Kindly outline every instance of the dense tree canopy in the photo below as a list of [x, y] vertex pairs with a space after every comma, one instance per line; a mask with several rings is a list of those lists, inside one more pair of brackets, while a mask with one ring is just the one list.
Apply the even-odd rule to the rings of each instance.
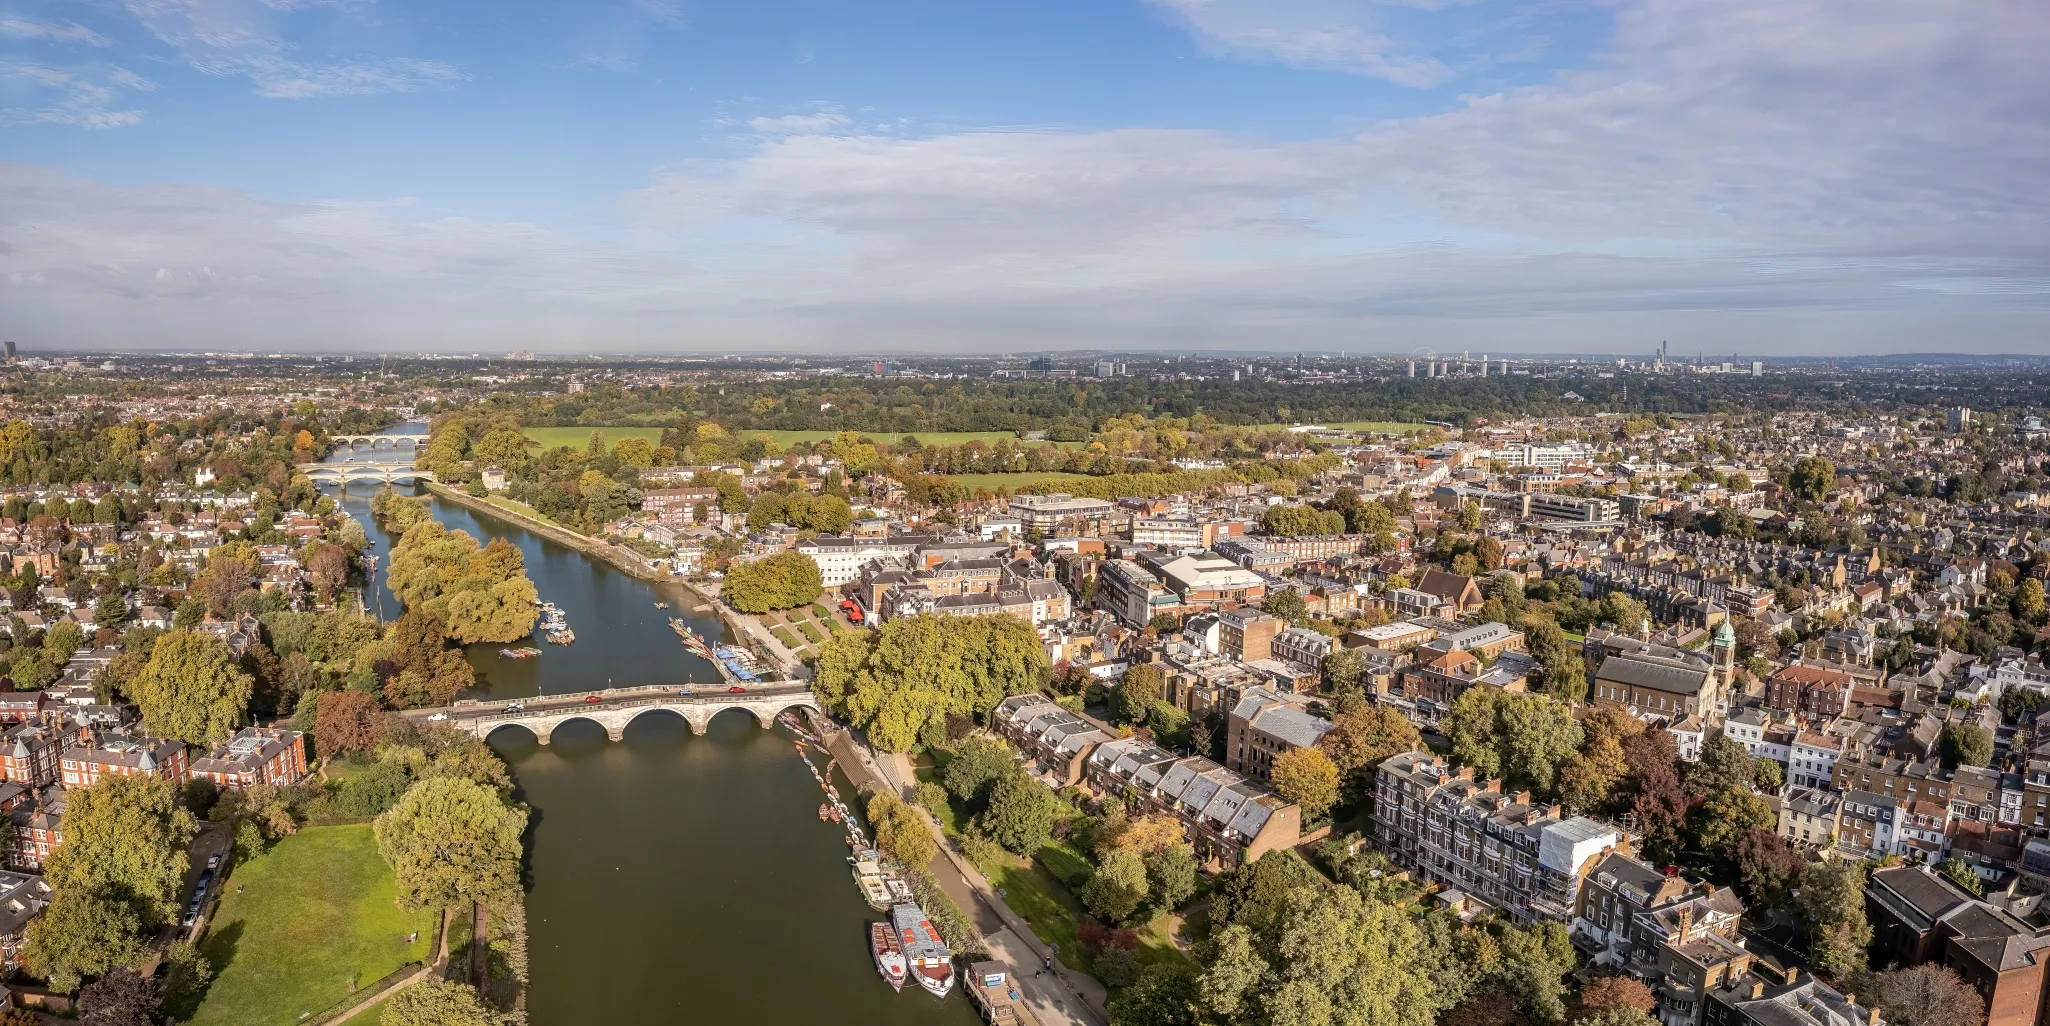
[[908, 751], [925, 725], [950, 715], [985, 715], [1004, 697], [1038, 688], [1051, 676], [1046, 654], [1031, 623], [1006, 615], [955, 618], [925, 615], [891, 620], [877, 630], [839, 633], [823, 646], [813, 686], [819, 698], [854, 725], [867, 731], [870, 742], [887, 751]]
[[173, 921], [188, 867], [187, 852], [198, 823], [182, 802], [178, 787], [167, 778], [151, 776], [107, 776], [90, 787], [69, 789], [64, 823], [65, 841], [51, 856], [44, 873], [56, 896], [49, 910], [30, 924], [25, 955], [36, 971], [53, 980], [72, 980], [136, 960], [148, 935]]
[[141, 712], [146, 729], [153, 735], [178, 739], [204, 751], [222, 743], [233, 733], [249, 705], [254, 683], [252, 676], [239, 670], [225, 642], [210, 634], [174, 629], [156, 640], [147, 664], [128, 684], [129, 696]]
[[451, 531], [432, 519], [410, 525], [392, 551], [386, 582], [410, 610], [434, 615], [442, 621], [448, 637], [460, 643], [509, 642], [530, 634], [539, 616], [538, 594], [526, 574], [521, 550], [500, 538], [480, 547], [475, 538], [463, 531]]
[[528, 818], [525, 809], [510, 805], [499, 791], [469, 779], [446, 775], [424, 779], [412, 787], [394, 808], [380, 816], [374, 825], [378, 847], [397, 875], [401, 905], [411, 908], [442, 907], [517, 897], [522, 835]]
[[808, 556], [800, 552], [790, 551], [733, 566], [723, 581], [721, 595], [735, 609], [749, 613], [758, 613], [799, 607], [815, 601], [823, 590], [822, 575], [816, 563]]

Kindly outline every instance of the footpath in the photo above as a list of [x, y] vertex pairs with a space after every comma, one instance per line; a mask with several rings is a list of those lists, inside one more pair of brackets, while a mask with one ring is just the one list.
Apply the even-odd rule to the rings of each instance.
[[[1007, 904], [983, 876], [955, 850], [934, 819], [922, 814], [939, 845], [940, 854], [928, 869], [948, 896], [973, 920], [992, 957], [1008, 965], [1032, 1015], [1043, 1026], [1104, 1026], [1108, 1020], [1105, 1011], [1106, 991], [1098, 980], [1062, 965], [1055, 954]], [[908, 760], [902, 754], [875, 753], [843, 732], [832, 748], [844, 769], [907, 798], [915, 777]]]

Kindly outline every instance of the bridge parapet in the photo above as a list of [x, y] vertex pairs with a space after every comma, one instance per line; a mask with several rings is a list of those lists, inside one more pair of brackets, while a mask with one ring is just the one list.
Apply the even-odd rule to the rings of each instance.
[[483, 739], [502, 727], [517, 726], [530, 731], [542, 745], [550, 742], [553, 731], [563, 723], [582, 718], [603, 726], [612, 740], [621, 739], [627, 726], [641, 715], [666, 711], [682, 717], [696, 735], [704, 735], [713, 717], [728, 709], [738, 708], [750, 713], [761, 728], [771, 727], [779, 714], [797, 707], [822, 708], [808, 688], [767, 688], [738, 693], [723, 690], [685, 693], [682, 686], [647, 686], [543, 696], [515, 701], [462, 701], [444, 709], [409, 711], [412, 718], [441, 721]]

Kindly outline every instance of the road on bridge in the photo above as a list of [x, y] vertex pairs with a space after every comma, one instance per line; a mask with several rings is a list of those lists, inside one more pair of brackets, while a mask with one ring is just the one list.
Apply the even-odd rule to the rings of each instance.
[[513, 715], [537, 718], [580, 712], [609, 711], [658, 705], [669, 706], [689, 704], [720, 705], [808, 695], [810, 689], [802, 683], [745, 688], [734, 692], [726, 685], [666, 685], [608, 689], [485, 702], [460, 701], [448, 707], [407, 710], [402, 714], [410, 718], [438, 722], [463, 722], [485, 719], [504, 720], [511, 706], [519, 706]]

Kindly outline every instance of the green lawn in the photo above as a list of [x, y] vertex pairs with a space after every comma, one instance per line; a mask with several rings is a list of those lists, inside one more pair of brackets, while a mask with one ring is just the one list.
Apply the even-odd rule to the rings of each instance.
[[608, 447], [615, 445], [621, 440], [628, 437], [640, 437], [648, 439], [651, 444], [659, 445], [662, 432], [661, 428], [633, 427], [528, 427], [521, 430], [524, 434], [538, 442], [543, 450], [566, 446], [582, 451], [587, 446], [590, 435], [594, 430], [602, 432]]
[[[863, 436], [881, 444], [895, 445], [906, 437], [916, 437], [923, 445], [954, 445], [977, 440], [992, 445], [1001, 440], [1021, 441], [1014, 433], [1007, 431], [981, 431], [977, 432], [859, 432]], [[818, 441], [835, 439], [838, 433], [833, 431], [779, 430], [762, 431], [741, 429], [731, 433], [744, 440], [763, 434], [771, 436], [779, 445], [788, 446], [797, 442], [813, 443]]]
[[775, 639], [789, 649], [794, 651], [802, 647], [795, 637], [784, 626], [778, 625], [770, 628], [770, 632]]
[[814, 645], [821, 643], [823, 638], [817, 627], [808, 620], [793, 620], [794, 625], [807, 641]]
[[[339, 1002], [356, 989], [369, 986], [409, 962], [429, 958], [434, 929], [433, 911], [403, 912], [395, 906], [396, 888], [392, 873], [378, 852], [370, 825], [308, 827], [280, 841], [270, 853], [236, 869], [202, 950], [216, 966], [217, 976], [191, 1023], [230, 1026], [263, 1023], [287, 1024]], [[418, 939], [409, 946], [405, 937], [417, 932]]]
[[1031, 472], [1015, 473], [949, 475], [948, 480], [968, 488], [994, 491], [1005, 489], [1013, 490], [1048, 482], [1074, 481], [1087, 479], [1088, 475], [1061, 471], [1049, 471]]
[[[1349, 421], [1347, 422], [1316, 422], [1317, 426], [1346, 431], [1360, 431], [1401, 435], [1422, 433], [1431, 429], [1430, 425], [1417, 422], [1373, 421]], [[1254, 425], [1253, 430], [1284, 430], [1297, 425], [1275, 424]]]
[[1088, 956], [1079, 940], [1079, 928], [1085, 916], [1076, 897], [1038, 862], [1009, 857], [990, 878], [991, 884], [1000, 890], [1007, 905], [1026, 920], [1042, 941], [1058, 946], [1058, 956], [1064, 964], [1084, 972], [1091, 971]]

